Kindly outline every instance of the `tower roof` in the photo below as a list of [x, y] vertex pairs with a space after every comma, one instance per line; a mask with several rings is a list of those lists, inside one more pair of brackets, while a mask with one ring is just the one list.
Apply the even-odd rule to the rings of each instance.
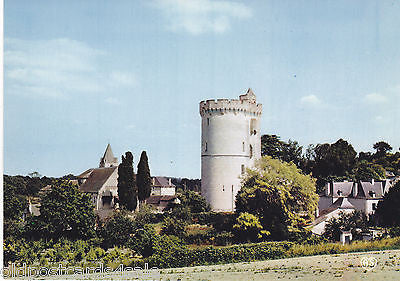
[[117, 164], [118, 162], [117, 158], [115, 157], [114, 156], [111, 147], [111, 146], [108, 142], [108, 144], [105, 151], [104, 156], [101, 158], [100, 163], [100, 167], [106, 167], [113, 166], [113, 164]]
[[252, 103], [256, 103], [256, 96], [250, 87], [247, 91], [246, 94], [242, 95], [239, 96], [240, 100], [243, 101], [247, 100], [248, 101]]

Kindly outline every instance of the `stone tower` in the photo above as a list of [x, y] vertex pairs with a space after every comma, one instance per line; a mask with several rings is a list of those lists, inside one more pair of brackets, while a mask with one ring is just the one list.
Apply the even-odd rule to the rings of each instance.
[[118, 158], [116, 157], [114, 157], [110, 144], [108, 142], [104, 155], [100, 160], [99, 168], [115, 167], [119, 165], [118, 162]]
[[224, 99], [200, 101], [200, 114], [202, 118], [201, 157], [201, 191], [207, 202], [210, 204], [213, 211], [234, 211], [236, 194], [241, 188], [240, 181], [240, 177], [244, 172], [246, 167], [250, 167], [254, 164], [254, 160], [261, 157], [260, 119], [262, 112], [262, 105], [256, 103], [256, 96], [249, 88], [245, 95], [240, 95], [238, 100], [234, 99], [232, 100]]

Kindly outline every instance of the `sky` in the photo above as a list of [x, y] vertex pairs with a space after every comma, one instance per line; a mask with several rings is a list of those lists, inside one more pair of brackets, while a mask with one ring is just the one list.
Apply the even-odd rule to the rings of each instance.
[[293, 1], [223, 1], [199, 0], [95, 1], [61, 0], [55, 1], [5, 0], [4, 11], [4, 174], [25, 174], [35, 171], [47, 176], [77, 175], [89, 168], [96, 167], [109, 142], [117, 158], [127, 151], [134, 153], [135, 168], [142, 150], [147, 150], [152, 175], [200, 178], [200, 155], [201, 119], [199, 113], [199, 101], [220, 98], [236, 98], [251, 87], [263, 107], [261, 134], [277, 134], [284, 140], [296, 140], [301, 144], [332, 143], [341, 138], [350, 142], [357, 151], [372, 151], [372, 145], [379, 140], [387, 141], [397, 152], [400, 146], [400, 1], [377, 0]]

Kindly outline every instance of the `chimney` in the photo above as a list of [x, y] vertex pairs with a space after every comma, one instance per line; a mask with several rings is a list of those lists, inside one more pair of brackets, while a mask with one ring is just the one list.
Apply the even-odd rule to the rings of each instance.
[[171, 186], [172, 185], [171, 180], [171, 178], [169, 178], [169, 186]]
[[356, 197], [358, 193], [358, 184], [356, 181], [353, 186], [353, 197]]
[[326, 185], [325, 190], [325, 195], [328, 196], [329, 196], [330, 192], [330, 185], [329, 181]]

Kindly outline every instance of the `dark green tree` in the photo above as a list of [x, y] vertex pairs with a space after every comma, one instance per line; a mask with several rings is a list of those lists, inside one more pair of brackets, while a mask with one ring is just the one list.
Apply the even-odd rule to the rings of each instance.
[[133, 167], [133, 154], [129, 151], [125, 153], [125, 157], [122, 155], [122, 161], [118, 168], [118, 190], [119, 204], [121, 208], [125, 208], [131, 211], [135, 210], [137, 206], [137, 187], [135, 181], [135, 177]]
[[386, 153], [390, 152], [392, 149], [392, 147], [387, 143], [383, 141], [381, 141], [374, 144], [373, 147], [376, 151], [376, 155], [382, 156], [386, 155]]
[[71, 239], [85, 239], [94, 237], [95, 233], [94, 231], [95, 221], [94, 206], [92, 205], [90, 196], [79, 191], [77, 187], [69, 182], [64, 181], [60, 181], [52, 187], [52, 189], [41, 198], [40, 215], [37, 217], [32, 217], [27, 224], [27, 231], [39, 232], [41, 237], [50, 238], [56, 238], [65, 237]]
[[390, 188], [387, 194], [385, 195], [383, 200], [379, 202], [377, 208], [376, 213], [379, 223], [384, 226], [400, 226], [400, 215], [399, 217], [400, 211], [400, 181]]
[[379, 180], [384, 179], [385, 177], [385, 170], [381, 165], [372, 163], [365, 160], [364, 160], [357, 162], [353, 171], [354, 176], [356, 181], [368, 181], [372, 179]]
[[140, 204], [142, 203], [150, 196], [151, 192], [151, 178], [150, 171], [148, 163], [148, 158], [146, 152], [147, 151], [142, 151], [139, 163], [138, 163], [136, 180], [137, 182], [138, 193], [138, 197]]
[[23, 213], [28, 206], [28, 202], [25, 196], [18, 194], [17, 193], [16, 187], [13, 186], [5, 182], [4, 187], [4, 206], [3, 204], [4, 218], [6, 220], [20, 220], [22, 216]]

